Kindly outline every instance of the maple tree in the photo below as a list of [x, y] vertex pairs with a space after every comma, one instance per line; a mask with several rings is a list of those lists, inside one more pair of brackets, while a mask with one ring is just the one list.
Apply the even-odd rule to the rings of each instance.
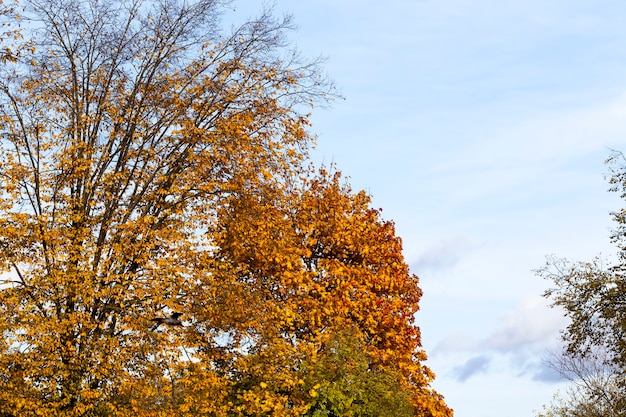
[[[220, 1], [173, 2], [168, 0], [119, 2], [34, 0], [24, 3], [25, 37], [18, 54], [10, 54], [0, 76], [0, 264], [3, 273], [0, 291], [0, 370], [0, 412], [11, 415], [124, 416], [209, 415], [213, 416], [318, 415], [326, 406], [329, 415], [373, 415], [384, 406], [421, 416], [450, 416], [451, 411], [429, 385], [434, 375], [422, 362], [426, 359], [413, 317], [421, 294], [417, 278], [409, 273], [391, 222], [383, 221], [364, 193], [353, 193], [337, 174], [316, 173], [304, 165], [311, 141], [304, 106], [329, 97], [332, 85], [321, 77], [317, 61], [305, 62], [286, 48], [285, 32], [291, 28], [289, 17], [278, 21], [267, 12], [223, 35], [219, 30]], [[345, 368], [325, 366], [351, 356]], [[13, 8], [6, 8], [7, 20], [16, 19]]]
[[[370, 198], [363, 192], [353, 194], [337, 173], [332, 175], [321, 169], [320, 174], [308, 176], [295, 193], [287, 183], [286, 190], [275, 188], [262, 196], [237, 196], [220, 217], [224, 224], [212, 233], [220, 250], [216, 254], [222, 263], [229, 262], [228, 274], [237, 273], [236, 277], [220, 280], [236, 282], [237, 290], [225, 289], [230, 294], [237, 293], [242, 305], [234, 310], [240, 315], [228, 321], [241, 323], [233, 333], [235, 341], [246, 340], [249, 350], [246, 357], [258, 371], [257, 380], [272, 386], [275, 394], [284, 395], [284, 401], [293, 402], [302, 395], [306, 411], [312, 403], [322, 407], [319, 397], [337, 394], [357, 377], [356, 386], [365, 386], [367, 382], [387, 381], [389, 393], [395, 389], [398, 402], [405, 395], [418, 416], [445, 416], [451, 413], [439, 395], [429, 385], [434, 375], [422, 362], [427, 357], [422, 350], [419, 331], [413, 320], [421, 293], [416, 276], [411, 275], [401, 253], [401, 241], [394, 233], [393, 223], [380, 220], [380, 211], [370, 208]], [[334, 373], [324, 364], [334, 360], [337, 340], [345, 341], [348, 351], [362, 350], [363, 355], [350, 365], [357, 372], [344, 374], [345, 381], [335, 381], [342, 372]], [[363, 398], [364, 391], [357, 389], [349, 393], [342, 391], [344, 405]], [[263, 357], [276, 355], [277, 350], [285, 363], [263, 361]], [[376, 409], [375, 396], [368, 396], [372, 402], [361, 407]], [[272, 376], [271, 384], [265, 378]], [[248, 311], [250, 305], [258, 306]]]

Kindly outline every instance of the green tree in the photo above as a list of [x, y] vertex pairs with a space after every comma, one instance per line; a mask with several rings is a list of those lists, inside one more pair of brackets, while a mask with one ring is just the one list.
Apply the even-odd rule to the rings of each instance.
[[404, 391], [400, 383], [401, 379], [400, 374], [393, 369], [373, 368], [371, 361], [366, 354], [366, 350], [358, 338], [349, 329], [338, 333], [323, 346], [315, 361], [307, 363], [302, 367], [305, 372], [305, 386], [313, 400], [313, 405], [306, 415], [313, 417], [339, 416], [348, 417], [359, 416], [363, 417], [387, 415], [412, 417], [415, 412], [410, 401], [410, 394]]
[[[571, 322], [562, 333], [565, 350], [559, 368], [564, 369], [575, 383], [568, 395], [557, 398], [551, 410], [556, 415], [626, 415], [626, 275], [626, 208], [610, 213], [616, 225], [610, 238], [618, 250], [616, 261], [610, 261], [596, 258], [588, 262], [571, 262], [565, 259], [549, 258], [545, 266], [537, 271], [538, 275], [552, 282], [553, 286], [544, 293], [545, 297], [551, 300], [553, 305], [562, 309]], [[614, 152], [608, 160], [610, 191], [620, 193], [621, 199], [626, 199], [626, 160], [621, 152]]]
[[616, 372], [622, 373], [626, 372], [626, 342], [623, 337], [626, 327], [626, 318], [623, 303], [626, 292], [625, 282], [621, 272], [621, 263], [614, 266], [606, 266], [601, 258], [597, 258], [589, 262], [572, 263], [564, 259], [550, 258], [546, 266], [536, 272], [541, 276], [553, 282], [555, 286], [546, 291], [544, 295], [552, 301], [553, 305], [562, 308], [571, 321], [561, 337], [566, 344], [567, 353], [575, 357], [586, 357], [598, 349], [607, 352], [606, 359], [613, 365]]

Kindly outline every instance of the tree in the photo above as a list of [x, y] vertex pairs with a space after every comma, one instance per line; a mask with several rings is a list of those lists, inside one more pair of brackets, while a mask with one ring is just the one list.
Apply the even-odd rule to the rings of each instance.
[[567, 328], [562, 334], [569, 355], [584, 358], [599, 349], [606, 352], [607, 361], [611, 362], [616, 372], [623, 373], [626, 369], [626, 342], [623, 336], [626, 329], [626, 319], [624, 315], [623, 300], [626, 289], [624, 279], [620, 271], [621, 265], [605, 267], [603, 259], [597, 258], [589, 262], [572, 263], [563, 259], [550, 258], [546, 266], [537, 273], [554, 282], [554, 287], [546, 291], [544, 295], [553, 300], [553, 305], [562, 308], [571, 320]]
[[217, 35], [218, 1], [208, 0], [192, 2], [98, 2], [41, 0], [27, 3], [34, 51], [23, 55], [5, 74], [0, 85], [3, 96], [0, 127], [2, 134], [0, 243], [2, 268], [12, 271], [0, 296], [5, 344], [1, 361], [4, 365], [19, 364], [25, 377], [16, 382], [16, 372], [4, 376], [6, 386], [22, 385], [19, 393], [4, 390], [6, 408], [19, 412], [37, 407], [51, 411], [71, 410], [78, 415], [126, 388], [120, 381], [145, 380], [150, 366], [161, 372], [166, 358], [177, 353], [177, 339], [144, 332], [146, 320], [161, 310], [188, 309], [185, 295], [191, 283], [209, 272], [192, 262], [210, 246], [210, 237], [203, 233], [215, 216], [215, 209], [226, 196], [254, 190], [297, 168], [310, 139], [305, 130], [307, 119], [296, 111], [296, 106], [324, 93], [313, 63], [300, 65], [294, 55], [285, 55], [283, 32], [291, 27], [289, 20], [276, 21], [268, 13], [239, 27], [227, 37]]
[[556, 393], [549, 407], [544, 406], [543, 412], [537, 414], [538, 417], [616, 417], [623, 416], [626, 409], [626, 398], [618, 384], [618, 376], [607, 360], [606, 352], [596, 350], [585, 357], [576, 356], [566, 351], [550, 354], [547, 364], [560, 375], [571, 383], [564, 393]]
[[[569, 353], [583, 357], [597, 348], [607, 352], [608, 359], [612, 362], [618, 372], [622, 373], [626, 372], [626, 311], [626, 280], [623, 273], [626, 268], [626, 210], [622, 209], [611, 214], [617, 225], [612, 234], [611, 239], [618, 249], [617, 263], [596, 258], [590, 262], [573, 263], [565, 259], [550, 258], [545, 267], [537, 271], [538, 275], [553, 282], [554, 287], [546, 291], [544, 295], [553, 301], [553, 305], [563, 308], [571, 322], [563, 336]], [[626, 168], [623, 155], [616, 152], [607, 161], [611, 173], [609, 181], [613, 192], [620, 192], [622, 198], [626, 198]]]
[[[435, 375], [421, 363], [426, 359], [413, 318], [421, 294], [416, 276], [410, 275], [391, 222], [382, 221], [363, 192], [354, 194], [334, 176], [309, 172], [304, 163], [311, 138], [304, 106], [329, 98], [333, 87], [321, 77], [317, 61], [305, 62], [286, 48], [285, 32], [291, 28], [290, 19], [276, 20], [267, 12], [221, 36], [218, 21], [221, 2], [216, 0], [168, 1], [29, 0], [25, 5], [25, 42], [18, 55], [6, 63], [0, 75], [0, 263], [4, 275], [1, 288], [0, 413], [11, 415], [121, 416], [199, 416], [306, 415], [317, 403], [308, 371], [329, 358], [323, 347], [342, 339], [340, 329], [354, 329], [348, 346], [364, 350], [357, 366], [359, 379], [375, 381], [378, 393], [401, 387], [397, 398], [406, 398], [416, 416], [451, 416], [441, 396], [428, 386]], [[153, 318], [181, 318], [183, 326], [154, 326]]]
[[316, 401], [306, 414], [313, 417], [328, 416], [378, 416], [382, 415], [405, 416], [413, 416], [414, 412], [409, 395], [400, 385], [401, 377], [391, 369], [371, 369], [371, 360], [365, 353], [365, 349], [358, 337], [349, 330], [336, 333], [323, 347], [316, 362], [304, 364], [305, 376], [305, 387], [310, 389], [309, 393]]
[[19, 26], [20, 16], [16, 11], [17, 7], [17, 0], [6, 4], [4, 1], [0, 1], [0, 27], [2, 27], [2, 31], [0, 33], [0, 42], [3, 46], [0, 50], [0, 63], [16, 62], [20, 54], [20, 51], [17, 45], [21, 43], [21, 47], [28, 46], [22, 42], [21, 31]]
[[[594, 410], [601, 412], [611, 409], [614, 415], [626, 415], [626, 332], [626, 279], [624, 275], [626, 268], [626, 210], [622, 209], [611, 214], [617, 225], [611, 236], [612, 242], [617, 246], [618, 252], [617, 262], [609, 262], [596, 258], [590, 262], [573, 263], [564, 259], [550, 258], [545, 266], [537, 271], [538, 275], [553, 282], [554, 286], [545, 292], [544, 296], [552, 300], [553, 306], [561, 307], [570, 319], [570, 324], [562, 334], [567, 362], [559, 362], [570, 375], [574, 375], [583, 386], [574, 387], [573, 394], [583, 395], [584, 401], [560, 404], [557, 408], [567, 410], [583, 406], [589, 414], [571, 414], [575, 415], [593, 415]], [[624, 155], [616, 151], [607, 161], [610, 171], [611, 192], [620, 192], [621, 198], [626, 198], [626, 168]], [[599, 389], [610, 393], [615, 398], [607, 403], [598, 403], [596, 397]], [[598, 361], [602, 364], [602, 369], [598, 365]], [[603, 353], [599, 358], [597, 352]], [[608, 378], [606, 370], [610, 370]]]
[[[244, 341], [248, 353], [243, 361], [236, 362], [246, 370], [238, 387], [249, 391], [251, 384], [273, 392], [272, 404], [293, 404], [299, 401], [307, 405], [301, 411], [321, 412], [320, 398], [340, 397], [344, 407], [359, 398], [365, 402], [360, 409], [379, 409], [384, 402], [375, 395], [364, 397], [361, 387], [369, 380], [381, 391], [397, 393], [390, 401], [397, 401], [405, 395], [415, 415], [432, 416], [447, 416], [451, 414], [442, 397], [429, 387], [434, 374], [421, 363], [427, 358], [421, 347], [419, 329], [413, 322], [421, 293], [416, 276], [410, 274], [401, 254], [401, 241], [394, 233], [393, 223], [380, 220], [380, 211], [371, 209], [369, 197], [363, 192], [354, 194], [346, 184], [342, 185], [339, 173], [331, 174], [322, 169], [317, 175], [310, 174], [293, 192], [291, 183], [268, 191], [262, 196], [235, 196], [219, 216], [220, 220], [212, 234], [219, 249], [215, 254], [223, 265], [230, 264], [220, 281], [223, 301], [233, 303], [232, 294], [239, 294], [230, 323], [238, 323], [230, 331], [233, 352]], [[342, 369], [335, 372], [327, 364], [355, 350], [362, 354], [348, 365], [355, 373]], [[343, 351], [337, 344], [346, 344]]]

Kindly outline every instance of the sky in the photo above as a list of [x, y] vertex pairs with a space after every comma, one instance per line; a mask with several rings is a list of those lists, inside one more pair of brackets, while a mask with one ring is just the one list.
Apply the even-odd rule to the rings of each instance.
[[[342, 97], [326, 108], [313, 109], [313, 131], [318, 137], [313, 159], [327, 164], [334, 161], [356, 190], [364, 189], [372, 195], [374, 207], [383, 208], [383, 218], [395, 221], [397, 234], [403, 238], [405, 257], [424, 291], [417, 317], [430, 368], [438, 375], [433, 385], [459, 417], [530, 417], [564, 385], [545, 365], [546, 352], [557, 347], [559, 332], [568, 322], [540, 296], [550, 285], [532, 273], [552, 255], [578, 261], [611, 255], [609, 212], [623, 206], [617, 195], [607, 192], [605, 160], [613, 149], [626, 150], [626, 3], [622, 0], [386, 0], [322, 0], [312, 1], [278, 0], [274, 2], [275, 14], [291, 13], [300, 29], [288, 36], [304, 57], [326, 56], [326, 73], [337, 85]], [[254, 15], [263, 8], [261, 1], [235, 0], [231, 17], [240, 18]]]

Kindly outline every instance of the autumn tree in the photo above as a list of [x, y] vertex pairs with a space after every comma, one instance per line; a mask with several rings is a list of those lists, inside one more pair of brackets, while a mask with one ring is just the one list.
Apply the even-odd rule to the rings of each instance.
[[[287, 405], [301, 398], [310, 413], [366, 401], [355, 410], [380, 410], [385, 401], [399, 405], [405, 397], [416, 416], [449, 416], [451, 411], [429, 385], [434, 375], [422, 362], [427, 358], [421, 346], [419, 329], [413, 321], [421, 294], [416, 276], [410, 274], [402, 256], [400, 239], [395, 235], [393, 223], [381, 220], [380, 211], [371, 208], [369, 197], [363, 192], [353, 194], [348, 185], [341, 183], [339, 174], [330, 174], [323, 170], [318, 175], [310, 175], [295, 191], [274, 188], [262, 196], [235, 196], [219, 217], [218, 229], [212, 233], [220, 250], [216, 253], [222, 264], [231, 263], [227, 273], [236, 275], [220, 280], [232, 282], [236, 289], [221, 287], [229, 294], [237, 293], [239, 306], [232, 311], [239, 315], [228, 320], [239, 325], [230, 332], [234, 341], [247, 341], [247, 365], [245, 382], [267, 387]], [[347, 367], [334, 371], [325, 364], [345, 356], [337, 343], [346, 344], [343, 351], [361, 351]], [[394, 396], [390, 398], [366, 394], [365, 386]], [[331, 408], [325, 408], [336, 394], [343, 405], [333, 404]], [[263, 358], [276, 356], [282, 359], [268, 362]], [[250, 312], [245, 306], [259, 305]]]
[[20, 47], [28, 46], [27, 42], [23, 42], [21, 33], [20, 24], [21, 19], [19, 14], [16, 10], [18, 5], [17, 0], [8, 2], [0, 1], [0, 63], [16, 62], [20, 54]]
[[[421, 292], [402, 257], [400, 240], [363, 193], [354, 193], [335, 175], [311, 172], [304, 163], [310, 142], [306, 106], [329, 97], [332, 86], [321, 77], [317, 61], [305, 62], [288, 49], [284, 33], [292, 27], [289, 18], [276, 19], [268, 12], [223, 34], [218, 19], [224, 3], [216, 0], [168, 1], [31, 0], [22, 4], [24, 43], [0, 71], [0, 264], [3, 274], [0, 289], [0, 331], [0, 413], [11, 415], [124, 416], [199, 416], [307, 415], [321, 409], [320, 396], [345, 395], [345, 402], [369, 411], [388, 403], [419, 416], [451, 416], [441, 396], [431, 389], [432, 372], [424, 366], [419, 331], [413, 320]], [[359, 351], [349, 368], [323, 373], [324, 364], [344, 356], [341, 349]], [[151, 319], [166, 317], [178, 311], [184, 326], [152, 326]], [[376, 396], [363, 394], [369, 381]]]
[[4, 377], [6, 386], [21, 385], [19, 392], [4, 391], [6, 406], [13, 410], [36, 406], [82, 414], [101, 399], [123, 394], [125, 387], [120, 381], [145, 380], [151, 366], [156, 374], [163, 370], [162, 361], [178, 352], [177, 342], [144, 332], [146, 320], [168, 309], [186, 310], [186, 287], [207, 272], [192, 262], [212, 245], [205, 233], [221, 200], [231, 194], [249, 192], [296, 168], [310, 139], [304, 129], [308, 121], [295, 110], [297, 105], [324, 93], [313, 64], [299, 64], [295, 56], [285, 54], [283, 32], [290, 27], [289, 20], [274, 20], [269, 14], [246, 23], [225, 37], [217, 33], [217, 17], [221, 3], [213, 0], [190, 2], [149, 2], [45, 1], [28, 2], [27, 6], [33, 53], [25, 54], [6, 73], [0, 84], [2, 95], [1, 228], [2, 266], [9, 271], [1, 297], [5, 340], [2, 368], [20, 367], [20, 372], [10, 372]]

